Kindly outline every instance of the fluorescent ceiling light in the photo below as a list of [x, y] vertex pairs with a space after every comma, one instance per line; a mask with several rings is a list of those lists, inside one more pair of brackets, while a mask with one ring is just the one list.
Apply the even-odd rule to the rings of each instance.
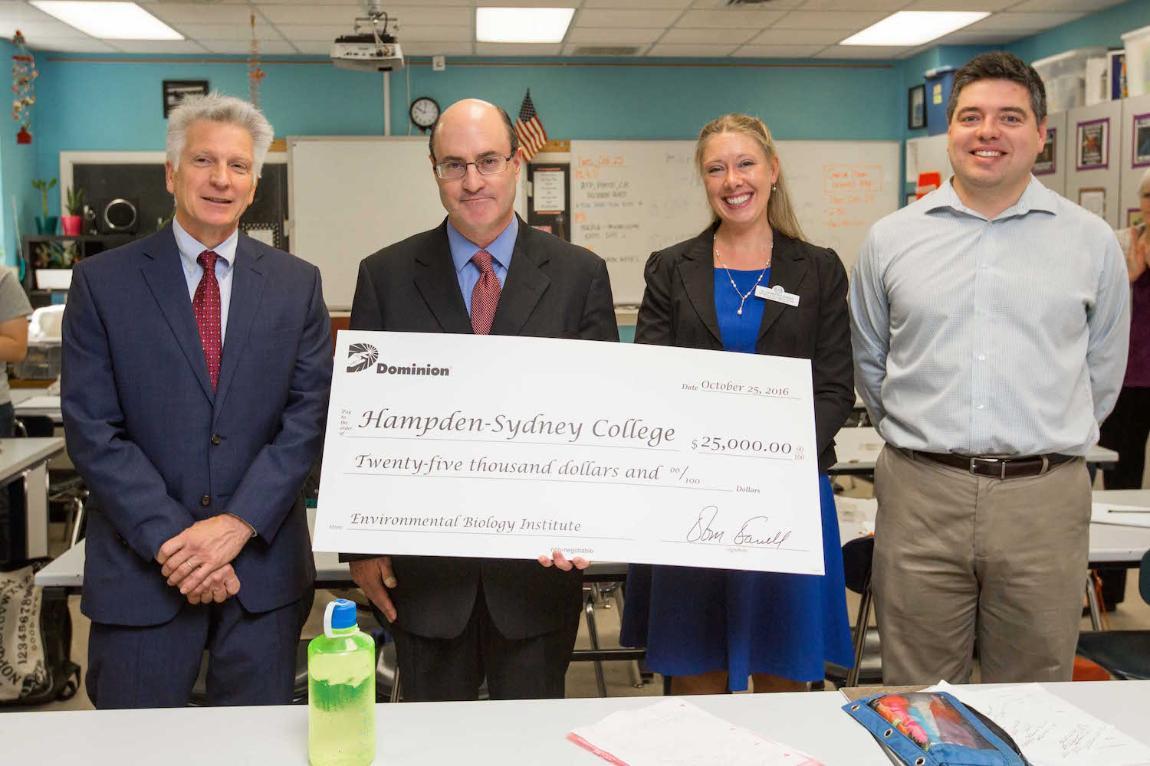
[[991, 15], [987, 12], [957, 12], [899, 11], [842, 41], [840, 45], [877, 46], [909, 46], [920, 45], [943, 36], [981, 20]]
[[96, 2], [69, 0], [31, 0], [32, 5], [92, 37], [111, 40], [183, 40], [182, 35], [133, 2]]
[[561, 43], [574, 14], [574, 8], [511, 8], [481, 7], [476, 9], [476, 38], [478, 42], [517, 43]]

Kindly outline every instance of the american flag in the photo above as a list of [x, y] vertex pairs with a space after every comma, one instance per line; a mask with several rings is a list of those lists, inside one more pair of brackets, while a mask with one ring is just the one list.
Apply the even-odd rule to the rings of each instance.
[[520, 109], [518, 117], [515, 123], [515, 130], [526, 159], [530, 160], [542, 147], [547, 142], [547, 135], [542, 123], [536, 111], [528, 89]]

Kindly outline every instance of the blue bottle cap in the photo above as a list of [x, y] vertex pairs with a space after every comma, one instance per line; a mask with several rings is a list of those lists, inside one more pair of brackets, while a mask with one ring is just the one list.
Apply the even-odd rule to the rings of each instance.
[[330, 616], [330, 629], [337, 630], [356, 627], [357, 623], [357, 611], [355, 602], [345, 599], [337, 599], [329, 604], [328, 609]]

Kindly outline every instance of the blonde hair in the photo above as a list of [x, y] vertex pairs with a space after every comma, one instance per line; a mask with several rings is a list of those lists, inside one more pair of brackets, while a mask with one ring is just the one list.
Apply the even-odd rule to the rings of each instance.
[[1150, 189], [1150, 167], [1144, 172], [1140, 180], [1138, 190], [1140, 195], [1147, 193]]
[[[778, 161], [778, 154], [771, 134], [766, 124], [760, 118], [738, 113], [729, 113], [711, 121], [702, 128], [697, 141], [695, 157], [696, 166], [702, 176], [703, 170], [703, 159], [705, 145], [712, 136], [722, 133], [737, 133], [749, 136], [757, 141], [769, 161], [773, 159]], [[770, 194], [767, 209], [767, 220], [773, 230], [796, 239], [805, 239], [791, 203], [780, 161], [778, 177]], [[720, 220], [716, 214], [714, 221]]]

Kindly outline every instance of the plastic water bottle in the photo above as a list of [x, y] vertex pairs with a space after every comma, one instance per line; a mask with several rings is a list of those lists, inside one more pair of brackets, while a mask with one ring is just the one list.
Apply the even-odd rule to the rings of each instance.
[[314, 638], [308, 646], [309, 710], [309, 761], [312, 766], [366, 766], [372, 763], [376, 750], [375, 727], [375, 647], [373, 639], [357, 628], [355, 603], [345, 599], [337, 599], [327, 605], [324, 616], [324, 633]]

